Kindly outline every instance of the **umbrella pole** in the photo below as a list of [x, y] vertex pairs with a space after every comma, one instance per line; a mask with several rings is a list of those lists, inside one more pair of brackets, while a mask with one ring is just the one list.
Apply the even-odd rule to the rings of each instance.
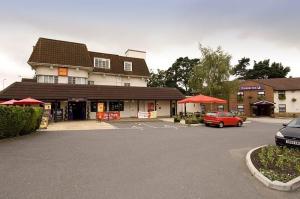
[[184, 103], [184, 114], [186, 117], [186, 103]]

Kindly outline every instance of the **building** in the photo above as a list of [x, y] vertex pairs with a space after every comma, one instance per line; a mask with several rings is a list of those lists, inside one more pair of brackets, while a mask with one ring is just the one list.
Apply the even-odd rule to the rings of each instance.
[[300, 116], [300, 78], [276, 78], [272, 79], [267, 79], [249, 80], [241, 81], [239, 87], [238, 92], [230, 96], [229, 103], [229, 109], [236, 111], [241, 112], [248, 116], [286, 116], [291, 117]]
[[89, 119], [95, 119], [99, 108], [99, 103], [102, 104], [104, 112], [118, 112], [121, 117], [137, 117], [139, 112], [147, 112], [156, 111], [158, 117], [163, 117], [175, 115], [177, 111], [177, 101], [185, 97], [175, 88], [153, 88], [147, 87], [147, 80], [149, 77], [149, 71], [145, 59], [147, 54], [143, 51], [129, 50], [126, 51], [125, 56], [89, 51], [85, 44], [41, 38], [37, 42], [29, 59], [28, 63], [36, 73], [34, 79], [23, 79], [22, 82], [16, 82], [9, 86], [0, 93], [0, 100], [17, 99], [21, 99], [29, 96], [46, 102], [51, 103], [52, 114], [61, 113], [60, 118], [64, 120]]

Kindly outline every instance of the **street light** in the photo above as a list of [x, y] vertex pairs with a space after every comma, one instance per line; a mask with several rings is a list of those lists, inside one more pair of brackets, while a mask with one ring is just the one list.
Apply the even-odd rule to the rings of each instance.
[[5, 78], [1, 81], [3, 81], [3, 90], [4, 88], [4, 83], [6, 79]]

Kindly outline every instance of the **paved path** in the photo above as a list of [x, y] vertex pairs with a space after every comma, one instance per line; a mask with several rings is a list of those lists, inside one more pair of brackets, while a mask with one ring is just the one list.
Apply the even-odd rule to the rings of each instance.
[[252, 121], [266, 123], [280, 124], [287, 123], [294, 119], [295, 118], [277, 118], [263, 117], [259, 117], [257, 118], [249, 118], [246, 120]]
[[0, 199], [54, 199], [81, 199], [85, 198], [94, 199], [214, 199], [300, 199], [300, 191], [289, 193], [279, 192], [266, 188], [251, 175], [245, 164], [245, 156], [248, 150], [259, 145], [274, 143], [273, 136], [281, 124], [268, 124], [253, 122], [240, 128], [230, 127], [221, 129], [212, 127], [188, 127], [179, 124], [174, 127], [169, 123], [159, 122], [161, 123], [141, 123], [142, 128], [131, 129], [137, 123], [115, 124], [118, 129], [104, 130], [43, 132], [22, 137], [0, 141]]
[[100, 122], [93, 120], [87, 120], [83, 121], [68, 121], [53, 123], [50, 124], [47, 129], [43, 130], [44, 131], [62, 131], [79, 130], [91, 130], [108, 129], [112, 129], [116, 128], [112, 125], [108, 123], [104, 122]]

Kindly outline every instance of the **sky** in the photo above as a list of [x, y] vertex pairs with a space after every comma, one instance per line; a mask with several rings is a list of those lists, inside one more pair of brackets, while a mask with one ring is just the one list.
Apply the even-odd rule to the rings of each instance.
[[232, 56], [231, 64], [235, 65], [241, 57], [249, 57], [251, 61], [269, 59], [276, 62], [280, 62], [285, 66], [291, 66], [291, 71], [288, 76], [300, 77], [300, 11], [300, 1], [294, 0], [174, 0], [133, 0], [121, 1], [113, 0], [107, 1], [97, 0], [53, 0], [49, 1], [37, 0], [29, 0], [23, 1], [12, 0], [0, 2], [0, 90], [16, 81], [20, 81], [22, 77], [33, 78], [34, 72], [27, 63], [33, 47], [40, 37], [77, 42], [86, 44], [89, 50], [123, 55], [127, 49], [133, 49], [147, 51], [146, 60], [149, 69], [168, 69], [177, 58], [182, 57], [199, 58], [201, 55], [199, 51], [199, 44], [213, 48], [220, 46]]

